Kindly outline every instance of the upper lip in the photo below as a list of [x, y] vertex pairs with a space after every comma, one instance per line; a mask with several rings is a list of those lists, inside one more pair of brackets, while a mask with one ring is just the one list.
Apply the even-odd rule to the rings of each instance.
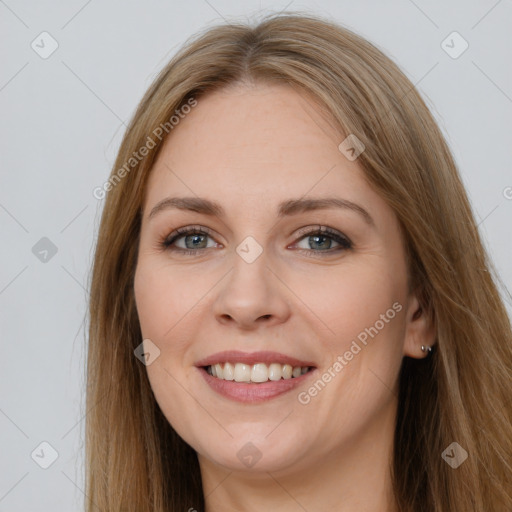
[[196, 367], [204, 367], [226, 362], [233, 363], [241, 363], [249, 365], [260, 363], [270, 364], [271, 363], [288, 364], [294, 367], [301, 366], [299, 367], [315, 366], [313, 362], [302, 360], [280, 353], [271, 351], [245, 352], [233, 350], [229, 350], [213, 354], [195, 363]]

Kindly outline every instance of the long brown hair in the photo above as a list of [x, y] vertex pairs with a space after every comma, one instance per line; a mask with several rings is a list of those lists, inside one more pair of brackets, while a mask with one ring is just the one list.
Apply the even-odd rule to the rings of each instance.
[[[449, 148], [422, 98], [400, 69], [374, 45], [347, 29], [310, 15], [291, 14], [266, 17], [256, 25], [230, 24], [214, 27], [192, 39], [165, 67], [145, 94], [126, 132], [108, 183], [97, 243], [91, 282], [89, 340], [87, 373], [86, 462], [86, 511], [122, 512], [205, 510], [197, 454], [175, 432], [156, 404], [144, 365], [133, 355], [142, 338], [135, 305], [133, 283], [141, 224], [141, 212], [148, 175], [166, 136], [155, 137], [155, 128], [165, 126], [162, 135], [172, 134], [170, 117], [192, 99], [200, 104], [203, 94], [242, 80], [277, 81], [312, 94], [336, 123], [341, 134], [355, 134], [366, 147], [358, 160], [368, 180], [393, 209], [403, 229], [412, 288], [421, 298], [422, 308], [434, 320], [437, 334], [435, 350], [423, 360], [404, 358], [400, 376], [399, 402], [391, 470], [397, 503], [403, 512], [434, 511], [495, 512], [512, 510], [512, 409], [511, 405], [512, 339], [510, 322], [496, 286], [497, 278], [483, 248], [470, 206]], [[469, 456], [456, 470], [446, 463], [441, 454], [455, 441]], [[151, 147], [144, 158], [129, 159], [143, 147]]]

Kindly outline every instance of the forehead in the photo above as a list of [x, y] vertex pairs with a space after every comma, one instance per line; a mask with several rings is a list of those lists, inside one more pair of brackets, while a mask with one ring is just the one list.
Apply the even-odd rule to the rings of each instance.
[[335, 130], [317, 103], [309, 96], [286, 85], [260, 84], [253, 85], [242, 84], [219, 90], [200, 98], [196, 107], [180, 121], [167, 138], [150, 175], [147, 192], [146, 207], [150, 207], [170, 193], [215, 197], [220, 201], [256, 206], [311, 195], [332, 195], [337, 192], [347, 200], [362, 201], [377, 200], [377, 196], [367, 184], [357, 161], [350, 161], [337, 149], [345, 136]]

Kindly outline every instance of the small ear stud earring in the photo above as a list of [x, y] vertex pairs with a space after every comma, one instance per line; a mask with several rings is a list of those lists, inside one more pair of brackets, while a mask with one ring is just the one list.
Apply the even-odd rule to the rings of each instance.
[[428, 346], [423, 346], [422, 344], [421, 348], [422, 352], [426, 353], [430, 353], [432, 351], [432, 347]]

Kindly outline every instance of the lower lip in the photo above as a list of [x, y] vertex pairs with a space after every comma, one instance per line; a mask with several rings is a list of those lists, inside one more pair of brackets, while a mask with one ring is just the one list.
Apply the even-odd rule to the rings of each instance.
[[276, 397], [290, 391], [303, 383], [316, 369], [311, 370], [304, 374], [298, 377], [289, 379], [282, 379], [278, 381], [269, 381], [262, 383], [246, 383], [242, 382], [228, 381], [214, 377], [207, 373], [206, 368], [198, 368], [206, 382], [214, 391], [228, 398], [239, 402], [248, 403], [262, 402]]

